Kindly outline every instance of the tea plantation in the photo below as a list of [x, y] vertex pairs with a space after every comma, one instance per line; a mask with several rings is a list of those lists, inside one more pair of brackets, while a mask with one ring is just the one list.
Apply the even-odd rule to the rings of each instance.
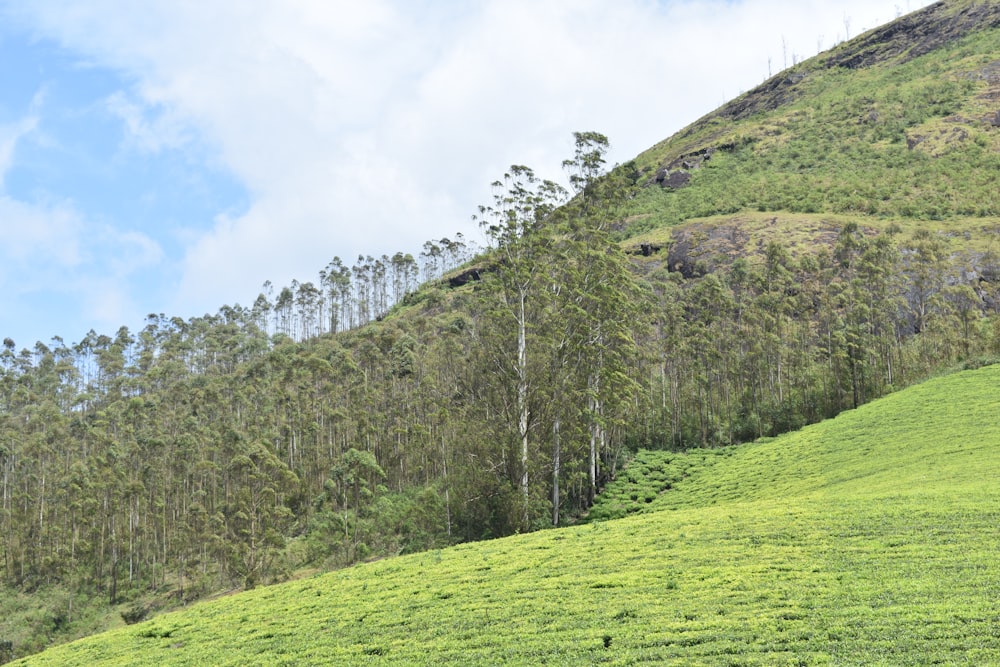
[[13, 664], [22, 665], [628, 665], [1000, 665], [1000, 367], [994, 366], [940, 377], [793, 434], [730, 449], [673, 453], [641, 452], [594, 508], [588, 524], [386, 560], [227, 597], [53, 649]]

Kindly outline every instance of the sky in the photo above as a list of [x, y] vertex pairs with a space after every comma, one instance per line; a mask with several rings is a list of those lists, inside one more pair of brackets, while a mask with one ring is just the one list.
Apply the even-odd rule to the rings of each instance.
[[0, 338], [12, 338], [19, 350], [58, 336], [71, 346], [92, 330], [113, 336], [122, 325], [139, 332], [150, 313], [187, 318], [217, 312], [222, 305], [251, 305], [265, 282], [318, 281], [318, 273], [337, 255], [349, 266], [361, 255], [418, 254], [423, 242], [462, 234], [471, 241], [480, 237], [471, 215], [490, 198], [490, 185], [512, 164], [530, 165], [540, 177], [562, 180], [561, 161], [573, 154], [573, 131], [599, 131], [611, 139], [610, 163], [626, 161], [779, 71], [862, 32], [930, 3], [926, 0], [378, 0], [88, 0], [0, 0]]

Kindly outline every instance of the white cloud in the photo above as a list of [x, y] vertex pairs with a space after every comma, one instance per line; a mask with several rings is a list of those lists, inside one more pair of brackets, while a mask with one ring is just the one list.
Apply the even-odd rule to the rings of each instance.
[[24, 203], [7, 196], [0, 196], [0, 284], [0, 324], [5, 329], [0, 335], [6, 336], [11, 329], [24, 330], [18, 319], [45, 317], [57, 322], [59, 314], [41, 312], [52, 308], [45, 295], [54, 293], [70, 299], [70, 309], [75, 325], [67, 336], [78, 335], [80, 327], [112, 332], [124, 324], [136, 325], [144, 314], [136, 296], [139, 274], [163, 261], [163, 249], [153, 240], [139, 232], [121, 232], [109, 226], [90, 223], [67, 202]]
[[123, 91], [118, 91], [105, 99], [105, 107], [114, 116], [120, 119], [127, 129], [127, 140], [129, 145], [142, 152], [157, 153], [167, 149], [179, 149], [192, 140], [190, 128], [187, 122], [168, 110], [151, 111], [148, 106], [133, 99]]
[[[22, 201], [7, 194], [0, 188], [0, 291], [7, 295], [8, 312], [15, 307], [12, 300], [43, 291], [69, 292], [89, 299], [87, 286], [99, 279], [112, 287], [99, 293], [98, 301], [115, 292], [127, 292], [124, 287], [133, 273], [161, 261], [164, 255], [158, 244], [147, 236], [137, 232], [121, 232], [109, 225], [100, 225], [87, 220], [71, 202], [50, 197], [32, 201]], [[13, 124], [0, 127], [0, 186], [15, 163], [18, 143], [41, 132], [39, 116], [45, 95], [44, 90], [34, 95], [29, 113]], [[110, 311], [103, 306], [95, 309], [124, 317], [124, 310]], [[116, 297], [110, 300], [122, 304], [127, 299]]]
[[40, 91], [34, 96], [29, 113], [14, 123], [6, 125], [0, 125], [0, 192], [2, 192], [5, 178], [13, 163], [14, 153], [18, 142], [23, 138], [31, 134], [36, 130], [38, 123], [37, 110], [44, 97], [44, 91]]
[[31, 276], [29, 269], [53, 265], [64, 268], [72, 268], [80, 263], [81, 257], [78, 240], [82, 230], [81, 220], [74, 210], [62, 204], [39, 205], [20, 202], [7, 196], [0, 196], [0, 231], [4, 241], [0, 248], [0, 280], [9, 279], [11, 274], [17, 270], [21, 276]]
[[416, 250], [422, 241], [469, 229], [469, 216], [489, 195], [488, 184], [513, 162], [531, 164], [542, 176], [557, 177], [560, 161], [569, 155], [573, 130], [598, 130], [612, 138], [615, 160], [626, 160], [767, 77], [769, 56], [773, 71], [833, 44], [850, 22], [852, 34], [893, 18], [895, 4], [884, 0], [807, 1], [485, 0], [476, 3], [322, 0], [230, 2], [185, 1], [76, 3], [65, 0], [11, 10], [42, 33], [102, 65], [123, 71], [136, 86], [108, 100], [142, 149], [164, 150], [198, 138], [251, 193], [250, 207], [240, 215], [220, 215], [189, 240], [174, 313], [186, 315], [213, 310], [225, 302], [251, 300], [262, 280], [308, 279], [336, 253], [350, 263], [357, 254]]
[[[133, 295], [135, 274], [161, 261], [163, 254], [158, 244], [143, 234], [132, 232], [120, 232], [109, 226], [90, 223], [67, 201], [21, 201], [0, 192], [0, 326], [4, 337], [14, 334], [15, 340], [23, 346], [30, 341], [20, 339], [20, 333], [29, 329], [22, 324], [27, 320], [55, 326], [63, 313], [53, 313], [53, 305], [45, 295], [54, 293], [70, 299], [75, 321], [102, 330], [114, 330], [127, 322], [137, 322], [139, 317]], [[38, 119], [32, 114], [10, 128], [0, 128], [0, 179], [13, 166], [17, 141], [36, 130]]]

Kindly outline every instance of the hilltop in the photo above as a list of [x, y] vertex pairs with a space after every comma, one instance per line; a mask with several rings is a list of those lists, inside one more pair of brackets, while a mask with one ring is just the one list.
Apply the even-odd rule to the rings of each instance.
[[[795, 249], [832, 245], [828, 230], [849, 220], [874, 231], [896, 226], [906, 233], [919, 228], [967, 242], [957, 251], [966, 252], [970, 239], [978, 249], [963, 260], [981, 269], [982, 250], [994, 243], [998, 210], [990, 175], [1000, 166], [1000, 62], [997, 58], [1000, 5], [966, 0], [938, 3], [869, 32], [780, 73], [635, 158], [644, 180], [621, 233], [634, 249], [668, 246], [671, 233], [652, 231], [694, 220], [697, 228], [747, 229], [735, 248], [708, 247], [709, 255], [758, 253], [774, 235], [756, 220], [777, 223], [778, 238], [787, 238], [789, 227], [798, 228], [788, 241]], [[996, 280], [993, 266], [984, 269], [989, 280]]]
[[[995, 422], [1000, 366], [941, 377], [792, 434], [742, 447], [690, 454], [697, 460], [681, 481], [657, 495], [650, 512], [628, 518], [473, 544], [377, 562], [201, 604], [184, 611], [51, 650], [16, 665], [324, 664], [691, 664], [985, 664], [1000, 661], [1000, 643], [994, 631], [1000, 570], [995, 522], [1000, 505], [1000, 429]], [[655, 474], [668, 454], [650, 454], [641, 467]]]

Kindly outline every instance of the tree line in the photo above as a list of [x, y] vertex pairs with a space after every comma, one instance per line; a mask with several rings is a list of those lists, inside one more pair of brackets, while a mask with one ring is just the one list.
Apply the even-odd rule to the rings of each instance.
[[437, 280], [445, 273], [458, 267], [474, 257], [478, 249], [459, 232], [452, 238], [424, 242], [418, 261], [411, 253], [397, 252], [391, 256], [360, 256], [350, 268], [337, 256], [319, 273], [318, 282], [293, 280], [291, 285], [278, 289], [268, 280], [250, 310], [250, 316], [261, 330], [270, 334], [281, 334], [297, 340], [353, 329], [382, 318], [398, 303], [414, 292], [421, 283]]
[[646, 348], [648, 404], [639, 441], [656, 443], [662, 447], [710, 446], [742, 442], [793, 430], [857, 406], [916, 381], [957, 361], [1000, 351], [996, 316], [997, 286], [966, 278], [965, 262], [949, 253], [944, 239], [922, 229], [903, 239], [897, 227], [880, 233], [848, 223], [842, 226], [833, 246], [795, 259], [777, 239], [769, 242], [759, 262], [739, 258], [719, 269], [688, 278], [662, 269], [647, 277], [656, 295], [655, 335]]

